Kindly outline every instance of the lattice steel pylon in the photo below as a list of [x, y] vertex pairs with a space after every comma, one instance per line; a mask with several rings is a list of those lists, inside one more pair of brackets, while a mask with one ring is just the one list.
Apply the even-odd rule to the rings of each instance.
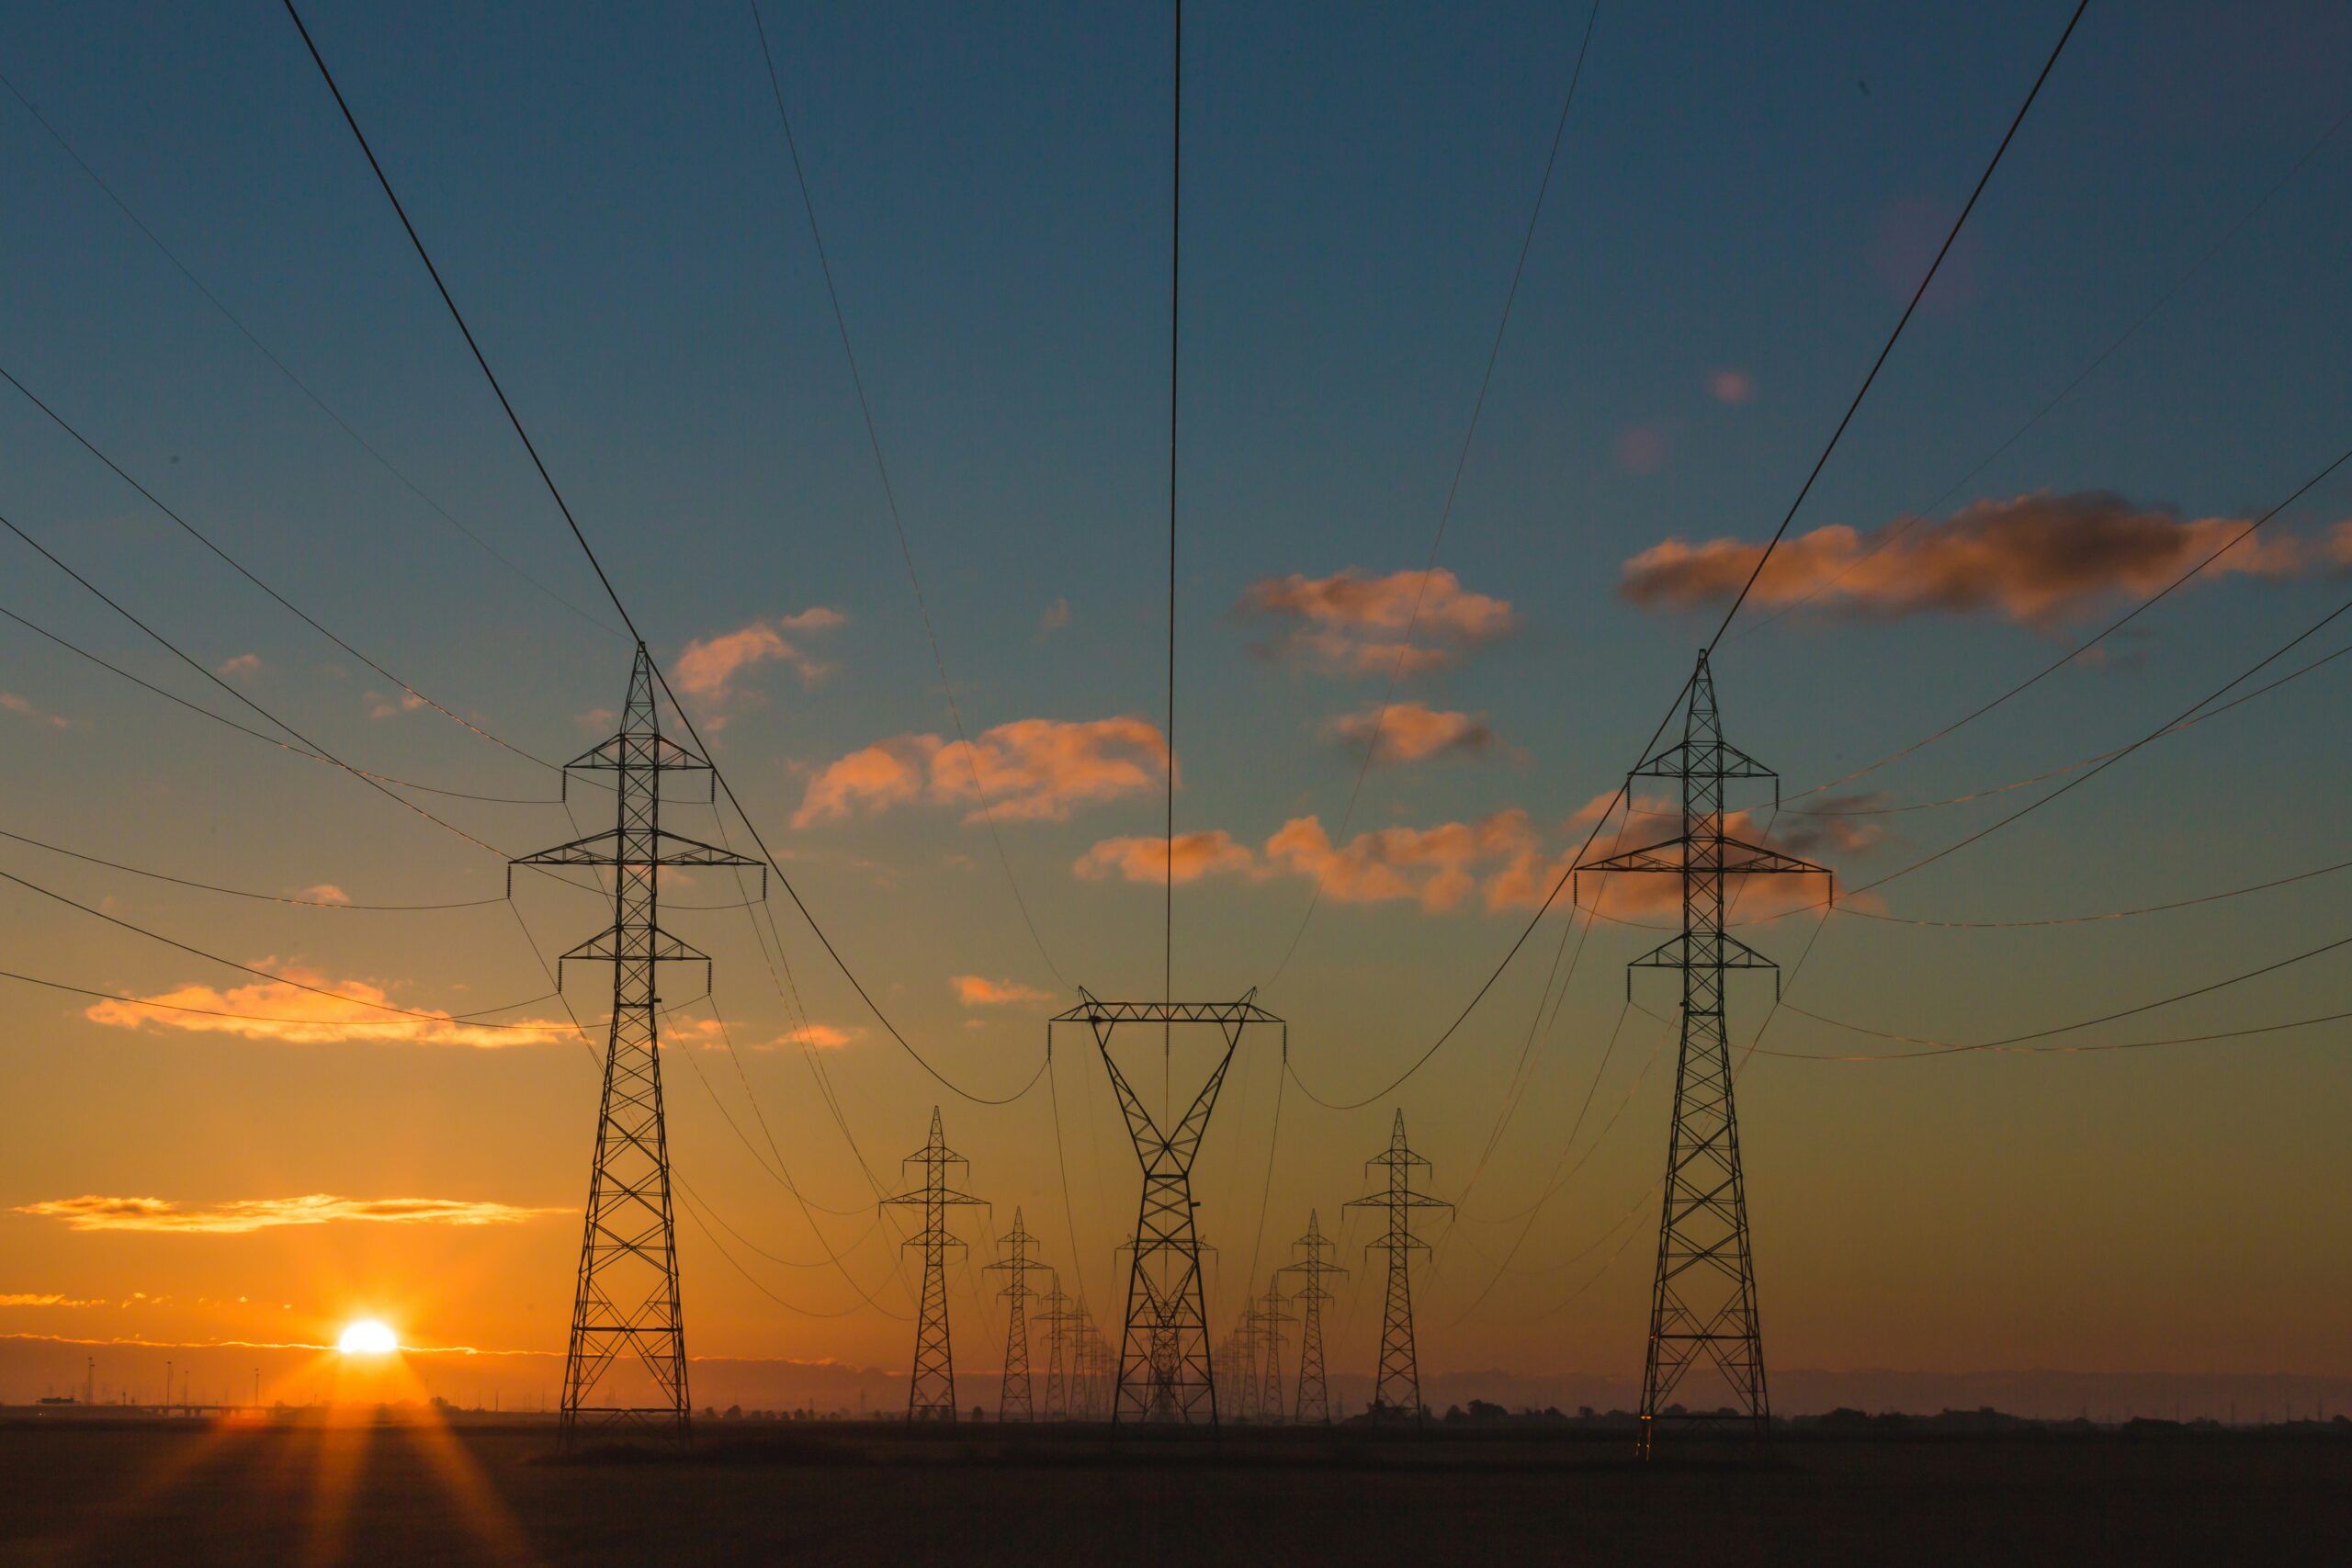
[[[612, 1010], [592, 1173], [561, 1395], [560, 1438], [569, 1448], [584, 1429], [620, 1427], [691, 1438], [691, 1411], [660, 1064], [658, 971], [664, 963], [700, 962], [708, 969], [708, 957], [662, 929], [659, 920], [659, 873], [665, 866], [759, 868], [764, 887], [765, 863], [670, 832], [661, 825], [664, 774], [710, 771], [705, 759], [661, 735], [650, 659], [642, 644], [637, 647], [619, 731], [565, 765], [565, 797], [573, 771], [609, 774], [617, 809], [614, 829], [514, 860], [513, 865], [594, 867], [613, 872], [613, 924], [558, 959], [559, 988], [570, 962], [610, 964], [613, 974]], [[632, 1358], [649, 1381], [634, 1382], [623, 1358]]]
[[1060, 1289], [1057, 1275], [1052, 1287], [1041, 1295], [1046, 1307], [1037, 1319], [1046, 1325], [1048, 1341], [1046, 1382], [1043, 1416], [1047, 1422], [1071, 1419], [1071, 1396], [1075, 1372], [1071, 1329], [1080, 1321], [1071, 1299]]
[[1386, 1171], [1384, 1188], [1347, 1204], [1383, 1210], [1386, 1223], [1382, 1235], [1367, 1243], [1366, 1250], [1383, 1249], [1387, 1255], [1386, 1297], [1380, 1354], [1372, 1414], [1374, 1420], [1408, 1418], [1418, 1423], [1422, 1420], [1410, 1286], [1409, 1257], [1415, 1250], [1429, 1251], [1428, 1246], [1410, 1232], [1410, 1216], [1416, 1210], [1451, 1208], [1451, 1203], [1412, 1190], [1412, 1171], [1431, 1169], [1430, 1162], [1408, 1149], [1401, 1109], [1396, 1112], [1389, 1148], [1367, 1162], [1367, 1168]]
[[[1007, 1337], [998, 1421], [1035, 1421], [1028, 1334], [1027, 1299], [1037, 1293], [1028, 1283], [1028, 1271], [1042, 1267], [1029, 1253], [1037, 1237], [1025, 1231], [1022, 1210], [1016, 1206], [1013, 1226], [999, 1242], [1008, 1255], [985, 1266], [987, 1271], [1003, 1270], [1009, 1280], [1001, 1293], [1009, 1302]], [[1048, 1406], [1050, 1411], [1058, 1367], [1048, 1363]], [[1058, 1350], [1058, 1327], [1051, 1331]]]
[[1227, 1342], [1229, 1351], [1227, 1363], [1235, 1374], [1230, 1380], [1234, 1393], [1229, 1404], [1229, 1413], [1235, 1421], [1250, 1422], [1259, 1417], [1261, 1391], [1260, 1355], [1264, 1338], [1260, 1301], [1253, 1295], [1246, 1304], [1233, 1334]]
[[1311, 1209], [1307, 1233], [1293, 1244], [1294, 1250], [1304, 1254], [1283, 1270], [1301, 1275], [1302, 1286], [1295, 1299], [1300, 1303], [1301, 1344], [1297, 1392], [1292, 1413], [1296, 1423], [1330, 1423], [1322, 1322], [1322, 1305], [1335, 1298], [1321, 1284], [1327, 1274], [1345, 1274], [1349, 1270], [1325, 1257], [1334, 1244], [1319, 1231], [1319, 1214]]
[[934, 1105], [926, 1146], [907, 1156], [902, 1164], [922, 1163], [924, 1174], [922, 1187], [881, 1200], [884, 1204], [921, 1208], [923, 1228], [902, 1245], [923, 1249], [924, 1271], [910, 1381], [908, 1421], [956, 1422], [957, 1414], [946, 1292], [945, 1256], [948, 1249], [965, 1246], [947, 1230], [946, 1210], [959, 1206], [986, 1206], [985, 1201], [949, 1185], [948, 1168], [969, 1163], [945, 1146], [941, 1113]]
[[[1080, 1005], [1048, 1021], [1048, 1052], [1056, 1024], [1089, 1025], [1128, 1125], [1144, 1179], [1130, 1271], [1129, 1292], [1111, 1411], [1111, 1421], [1217, 1422], [1217, 1406], [1190, 1175], [1203, 1134], [1243, 1032], [1252, 1023], [1286, 1029], [1281, 1019], [1254, 1004], [1254, 992], [1228, 1003], [1103, 1002], [1081, 988]], [[1174, 1128], [1162, 1130], [1112, 1055], [1113, 1032], [1122, 1023], [1216, 1026], [1225, 1044], [1215, 1066]]]
[[1724, 1014], [1725, 976], [1733, 969], [1772, 969], [1777, 965], [1724, 931], [1726, 882], [1759, 874], [1828, 874], [1826, 868], [1724, 832], [1725, 782], [1773, 779], [1777, 804], [1777, 775], [1724, 740], [1707, 652], [1702, 649], [1689, 691], [1683, 737], [1640, 763], [1632, 776], [1679, 780], [1684, 830], [1676, 838], [1584, 863], [1577, 873], [1664, 874], [1681, 878], [1683, 931], [1634, 963], [1633, 966], [1679, 969], [1682, 978], [1679, 1050], [1639, 1427], [1639, 1450], [1650, 1454], [1661, 1419], [1714, 1420], [1716, 1411], [1687, 1412], [1671, 1396], [1702, 1359], [1715, 1366], [1736, 1405], [1760, 1437], [1770, 1430], [1770, 1412]]
[[1261, 1384], [1257, 1401], [1257, 1415], [1261, 1421], [1277, 1424], [1285, 1420], [1284, 1393], [1281, 1371], [1283, 1343], [1282, 1324], [1297, 1321], [1283, 1311], [1283, 1302], [1278, 1284], [1281, 1270], [1276, 1270], [1257, 1310], [1261, 1341], [1259, 1349]]

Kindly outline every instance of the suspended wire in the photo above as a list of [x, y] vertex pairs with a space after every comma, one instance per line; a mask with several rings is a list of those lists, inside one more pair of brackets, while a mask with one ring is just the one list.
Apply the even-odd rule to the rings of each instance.
[[[318, 1026], [323, 1021], [314, 1016], [302, 1018], [263, 1014], [169, 1002], [61, 982], [13, 971], [0, 970], [0, 978], [87, 998], [154, 1010], [249, 1021]], [[526, 1029], [538, 1033], [564, 1027], [560, 1024], [527, 1025], [499, 1025], [477, 1021], [492, 1014], [514, 1010], [556, 998], [552, 992], [513, 1003], [503, 1004], [463, 1014], [424, 1014], [434, 1021], [461, 1023], [469, 1027]], [[354, 1022], [346, 1028], [392, 1027]], [[358, 998], [338, 996], [338, 999], [354, 1002]], [[271, 980], [282, 980], [283, 976], [270, 976]]]
[[[2239, 685], [2352, 609], [2352, 597], [2343, 603], [2176, 717], [2146, 734], [2085, 772], [1989, 825], [1906, 865], [1854, 887], [1853, 893], [1865, 892], [1910, 874], [1980, 841], [2069, 793], [2165, 734]], [[2351, 447], [2335, 463], [2352, 459]]]
[[1785, 535], [1924, 297], [2041, 90], [2089, 2], [2079, 0], [2075, 9], [1903, 312], [1825, 447], [1706, 647], [1711, 651], [1719, 643]]
[[333, 644], [413, 697], [467, 730], [542, 767], [553, 770], [558, 766], [506, 740], [420, 691], [351, 644], [279, 592], [149, 490], [30, 389], [4, 366], [0, 366], [0, 376], [76, 443], [149, 502], [153, 506], [242, 577]]
[[55, 125], [4, 74], [0, 74], [0, 86], [5, 86], [57, 145], [154, 248], [267, 362], [385, 471], [456, 530], [540, 593], [606, 634], [619, 637], [620, 632], [547, 585], [469, 527], [376, 447], [264, 343], [161, 238], [76, 150]]
[[[1333, 842], [1344, 841], [1370, 770], [1408, 659], [1426, 592], [1452, 515], [1552, 179], [1600, 9], [1600, 0], [1592, 1], [1539, 185], [1471, 412], [1396, 660], [1387, 675], [1381, 704]], [[1284, 973], [1318, 907], [1328, 875], [1329, 863], [1318, 873], [1306, 908], [1280, 961], [1260, 988], [1269, 988]]]
[[1994, 920], [1955, 920], [1910, 918], [1848, 904], [1836, 906], [1838, 914], [1891, 923], [1930, 928], [1976, 930], [2030, 929], [2108, 922], [2219, 902], [2308, 881], [2352, 869], [2352, 859], [2309, 870], [2218, 892], [2132, 908], [2081, 915], [2029, 919]]
[[508, 902], [503, 896], [457, 901], [413, 903], [368, 903], [344, 899], [310, 898], [236, 888], [166, 874], [90, 855], [9, 830], [0, 829], [0, 837], [71, 859], [160, 882], [241, 898], [300, 907], [359, 911], [432, 911], [479, 908]]
[[782, 89], [779, 75], [757, 0], [747, 0], [808, 225], [869, 443], [872, 457], [922, 624], [988, 830], [1020, 915], [1042, 960], [1065, 990], [1069, 987], [1043, 942], [1005, 848], [989, 795], [982, 784], [974, 746], [960, 712], [960, 706], [928, 608], [849, 329]]
[[2248, 522], [2246, 525], [2200, 560], [2101, 629], [2098, 633], [1965, 715], [1914, 742], [1846, 774], [1786, 796], [1791, 801], [1806, 798], [1838, 787], [1878, 771], [1946, 738], [2029, 690], [2052, 674], [2080, 659], [2105, 639], [2197, 577], [2330, 477], [2352, 457], [2352, 448], [2346, 448], [2284, 498]]
[[[2340, 1011], [2271, 1024], [2189, 1035], [2111, 1043], [1996, 1046], [1937, 1046], [1920, 1051], [1844, 1055], [1760, 1049], [1758, 1054], [1789, 1059], [1850, 1064], [1932, 1058], [1982, 1052], [1997, 1055], [2098, 1054], [2232, 1040], [2283, 1032], [2352, 1019], [2352, 1011]], [[1909, 1037], [1884, 1034], [1813, 1014], [1792, 1006], [1791, 1010], [1830, 1025], [1891, 1039], [1905, 1039]]]
[[2217, 254], [2247, 226], [2352, 118], [2352, 108], [2346, 108], [2262, 196], [2217, 237], [2154, 301], [2059, 390], [2003, 441], [1924, 507], [1883, 531], [1868, 548], [1800, 596], [1744, 626], [1732, 640], [1759, 632], [1815, 600], [1939, 510], [1955, 494], [2002, 457], [2097, 371], [2168, 303]]
[[[1163, 999], [1173, 1001], [1172, 970], [1176, 765], [1176, 676], [1177, 665], [1179, 436], [1181, 345], [1181, 250], [1182, 110], [1182, 0], [1173, 0], [1170, 175], [1170, 251], [1169, 356], [1168, 528], [1166, 712], [1167, 765], [1163, 897]], [[1172, 1024], [1163, 1024], [1163, 1116], [1172, 1116]]]
[[307, 753], [345, 771], [381, 795], [428, 821], [504, 860], [505, 856], [492, 845], [393, 792], [384, 783], [341, 760], [193, 658], [47, 548], [13, 520], [0, 514], [0, 524], [98, 600], [197, 672], [297, 741]]
[[[645, 640], [512, 404], [356, 120], [292, 0], [282, 0], [285, 8], [419, 258], [542, 482], [628, 631], [640, 648]], [[1035, 1084], [1044, 1066], [1016, 1094], [995, 1098], [973, 1094], [946, 1077], [916, 1048], [888, 1016], [813, 916], [715, 761], [709, 763], [718, 790], [738, 815], [767, 864], [828, 954], [893, 1041], [933, 1077], [957, 1096], [979, 1104], [1009, 1104]], [[713, 755], [658, 663], [651, 670], [696, 747], [707, 761]]]
[[[458, 1021], [469, 1016], [403, 1007], [357, 997], [232, 960], [166, 936], [150, 929], [81, 902], [2, 869], [0, 879], [154, 942], [262, 979], [373, 1010], [437, 1022]], [[528, 1032], [544, 1032], [546, 1025], [481, 1023], [471, 1027]], [[509, 1010], [502, 1007], [486, 1011]]]
[[[1756, 579], [1786, 532], [1855, 415], [2018, 131], [2088, 3], [2081, 0], [1900, 319], [1887, 339], [1747, 580], [1706, 647], [1710, 651], [1721, 639]], [[1450, 1040], [1499, 979], [1588, 854], [1603, 821], [1630, 795], [1630, 777], [1617, 786], [1577, 855], [1566, 863], [1533, 915], [1453, 1022], [1398, 1076], [1375, 1094], [1352, 1102], [1335, 1103], [1321, 1097], [1301, 1080], [1301, 1090], [1327, 1109], [1353, 1110], [1385, 1095], [1417, 1073]], [[1684, 682], [1639, 756], [1648, 757], [1690, 689], [1695, 673]]]

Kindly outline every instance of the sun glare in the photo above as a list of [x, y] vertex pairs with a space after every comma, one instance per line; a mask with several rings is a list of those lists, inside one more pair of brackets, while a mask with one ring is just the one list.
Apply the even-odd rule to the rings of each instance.
[[399, 1348], [396, 1337], [391, 1329], [379, 1322], [372, 1320], [361, 1320], [349, 1325], [344, 1331], [338, 1342], [338, 1349], [345, 1354], [375, 1355], [391, 1353]]

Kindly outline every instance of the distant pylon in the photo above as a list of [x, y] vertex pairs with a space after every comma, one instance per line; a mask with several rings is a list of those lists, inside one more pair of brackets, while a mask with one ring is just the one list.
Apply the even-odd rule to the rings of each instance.
[[[1049, 1021], [1048, 1046], [1054, 1024], [1083, 1023], [1090, 1026], [1128, 1126], [1144, 1178], [1111, 1417], [1114, 1425], [1124, 1421], [1216, 1422], [1218, 1413], [1190, 1174], [1204, 1134], [1243, 1032], [1252, 1022], [1282, 1026], [1282, 1020], [1254, 1004], [1254, 992], [1230, 1003], [1105, 1002], [1080, 989], [1081, 1003]], [[1113, 1033], [1120, 1023], [1216, 1025], [1225, 1045], [1211, 1073], [1172, 1131], [1161, 1129], [1111, 1054]]]
[[[1030, 1255], [1030, 1248], [1037, 1238], [1024, 1230], [1022, 1209], [1016, 1207], [1013, 1227], [1001, 1239], [1001, 1246], [1009, 1249], [1004, 1257], [985, 1266], [987, 1270], [1003, 1270], [1009, 1279], [1001, 1293], [1009, 1302], [1007, 1338], [998, 1419], [1001, 1423], [1011, 1421], [1033, 1422], [1037, 1418], [1034, 1404], [1028, 1334], [1027, 1299], [1037, 1292], [1027, 1283], [1029, 1270], [1042, 1267]], [[1048, 1404], [1050, 1410], [1054, 1371], [1048, 1367]]]
[[1401, 1109], [1396, 1112], [1389, 1148], [1366, 1163], [1368, 1169], [1379, 1168], [1386, 1172], [1384, 1189], [1349, 1202], [1348, 1207], [1363, 1206], [1383, 1210], [1386, 1222], [1384, 1233], [1365, 1248], [1386, 1251], [1386, 1298], [1381, 1348], [1372, 1413], [1374, 1419], [1407, 1418], [1422, 1420], [1410, 1287], [1409, 1258], [1415, 1250], [1429, 1251], [1428, 1245], [1410, 1233], [1410, 1215], [1415, 1210], [1450, 1208], [1452, 1204], [1412, 1190], [1412, 1171], [1430, 1169], [1430, 1162], [1408, 1149]]
[[1673, 839], [1586, 863], [1578, 873], [1659, 873], [1680, 877], [1684, 921], [1682, 932], [1634, 963], [1634, 966], [1679, 969], [1682, 981], [1679, 1053], [1641, 1407], [1638, 1447], [1650, 1454], [1660, 1419], [1687, 1418], [1671, 1397], [1688, 1372], [1703, 1359], [1712, 1363], [1759, 1437], [1769, 1431], [1770, 1414], [1724, 1016], [1725, 974], [1731, 969], [1774, 969], [1778, 966], [1723, 930], [1727, 880], [1751, 874], [1826, 874], [1824, 867], [1724, 833], [1724, 782], [1773, 778], [1777, 803], [1777, 775], [1724, 740], [1707, 652], [1701, 650], [1689, 693], [1683, 738], [1642, 762], [1629, 777], [1672, 778], [1681, 783], [1682, 833]]
[[1230, 1348], [1226, 1360], [1234, 1391], [1228, 1410], [1234, 1420], [1246, 1422], [1258, 1418], [1261, 1394], [1260, 1353], [1264, 1337], [1259, 1301], [1253, 1296], [1244, 1307], [1234, 1336], [1227, 1342]]
[[946, 1228], [946, 1210], [953, 1206], [984, 1206], [984, 1201], [949, 1186], [948, 1168], [969, 1163], [945, 1146], [940, 1110], [934, 1105], [926, 1146], [905, 1158], [904, 1164], [922, 1163], [924, 1174], [921, 1188], [881, 1200], [885, 1203], [922, 1209], [922, 1230], [903, 1244], [923, 1249], [924, 1271], [910, 1391], [909, 1422], [957, 1420], [957, 1414], [946, 1294], [945, 1255], [948, 1248], [964, 1247]]
[[1294, 1419], [1302, 1424], [1330, 1422], [1322, 1324], [1322, 1305], [1334, 1298], [1321, 1284], [1324, 1275], [1349, 1272], [1324, 1256], [1334, 1245], [1319, 1232], [1319, 1214], [1311, 1209], [1307, 1233], [1293, 1244], [1294, 1250], [1304, 1254], [1284, 1270], [1300, 1274], [1303, 1284], [1295, 1298], [1301, 1306], [1302, 1338], [1296, 1399], [1293, 1410]]
[[1256, 1404], [1260, 1420], [1270, 1423], [1282, 1423], [1285, 1418], [1284, 1392], [1281, 1371], [1283, 1343], [1282, 1324], [1295, 1320], [1284, 1313], [1278, 1283], [1281, 1270], [1276, 1271], [1259, 1307], [1259, 1321], [1262, 1341], [1260, 1350], [1260, 1391]]
[[[608, 773], [617, 808], [614, 829], [514, 860], [514, 865], [608, 868], [613, 872], [613, 924], [558, 960], [558, 985], [571, 961], [611, 964], [613, 976], [611, 1015], [596, 1138], [559, 1417], [560, 1442], [570, 1447], [582, 1428], [620, 1424], [690, 1438], [691, 1413], [659, 1055], [657, 969], [663, 963], [699, 962], [708, 967], [707, 956], [660, 928], [658, 874], [665, 866], [764, 868], [764, 863], [671, 832], [661, 827], [663, 774], [710, 771], [705, 759], [660, 734], [650, 659], [638, 645], [619, 732], [565, 765], [565, 795], [572, 770]], [[650, 1391], [606, 1388], [605, 1376], [626, 1353], [650, 1376]]]
[[1041, 1295], [1046, 1306], [1037, 1320], [1046, 1325], [1048, 1339], [1046, 1382], [1043, 1416], [1047, 1422], [1071, 1419], [1074, 1374], [1074, 1337], [1070, 1331], [1080, 1320], [1071, 1300], [1062, 1290], [1057, 1278], [1052, 1287]]

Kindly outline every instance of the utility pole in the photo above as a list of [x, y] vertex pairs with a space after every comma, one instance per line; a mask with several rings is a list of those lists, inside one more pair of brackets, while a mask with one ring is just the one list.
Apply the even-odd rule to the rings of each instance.
[[1725, 782], [1772, 779], [1777, 807], [1777, 775], [1724, 740], [1708, 656], [1702, 649], [1690, 686], [1683, 738], [1641, 762], [1631, 777], [1673, 778], [1680, 784], [1683, 831], [1674, 839], [1585, 863], [1577, 872], [1673, 874], [1681, 879], [1683, 931], [1632, 965], [1681, 971], [1680, 1042], [1641, 1407], [1638, 1451], [1651, 1455], [1661, 1419], [1707, 1420], [1686, 1413], [1671, 1395], [1695, 1365], [1711, 1363], [1758, 1437], [1769, 1435], [1770, 1410], [1725, 1025], [1725, 977], [1732, 969], [1770, 969], [1778, 966], [1724, 930], [1726, 883], [1733, 878], [1769, 874], [1827, 874], [1823, 866], [1729, 836], [1724, 829]]
[[[1282, 1020], [1254, 1004], [1254, 990], [1236, 1002], [1103, 1002], [1080, 988], [1081, 1004], [1048, 1021], [1048, 1053], [1055, 1024], [1084, 1023], [1090, 1027], [1128, 1126], [1144, 1177], [1111, 1420], [1216, 1423], [1218, 1416], [1191, 1173], [1205, 1127], [1245, 1029], [1254, 1023], [1283, 1027]], [[1172, 1130], [1160, 1127], [1112, 1055], [1113, 1033], [1121, 1023], [1159, 1024], [1166, 1043], [1177, 1025], [1215, 1026], [1225, 1046], [1208, 1077]], [[1174, 1115], [1172, 1098], [1163, 1114]]]
[[[711, 772], [706, 759], [661, 735], [650, 659], [641, 643], [636, 648], [620, 729], [564, 766], [564, 796], [574, 772], [603, 780], [615, 795], [615, 827], [514, 861], [522, 866], [594, 868], [612, 871], [613, 923], [558, 959], [558, 988], [571, 961], [611, 965], [611, 1020], [560, 1407], [560, 1443], [571, 1448], [582, 1429], [618, 1426], [690, 1439], [691, 1411], [660, 1064], [658, 971], [662, 964], [700, 962], [708, 984], [709, 958], [658, 924], [659, 875], [664, 866], [760, 868], [764, 886], [764, 863], [666, 830], [661, 824], [665, 774]], [[651, 1383], [607, 1387], [606, 1377], [623, 1357], [632, 1358]]]
[[1417, 1210], [1452, 1208], [1452, 1204], [1412, 1190], [1412, 1171], [1431, 1169], [1430, 1162], [1408, 1149], [1401, 1109], [1395, 1113], [1390, 1144], [1384, 1153], [1367, 1161], [1367, 1169], [1380, 1168], [1387, 1172], [1383, 1189], [1348, 1203], [1384, 1211], [1387, 1224], [1382, 1235], [1367, 1244], [1366, 1250], [1381, 1249], [1387, 1254], [1387, 1291], [1380, 1355], [1372, 1414], [1374, 1420], [1408, 1418], [1418, 1424], [1422, 1420], [1409, 1277], [1411, 1253], [1429, 1250], [1427, 1244], [1410, 1233], [1410, 1215]]
[[1300, 1424], [1330, 1422], [1325, 1363], [1322, 1305], [1335, 1298], [1322, 1285], [1324, 1276], [1349, 1272], [1325, 1256], [1334, 1246], [1319, 1230], [1319, 1214], [1312, 1209], [1306, 1234], [1293, 1244], [1294, 1250], [1303, 1255], [1284, 1270], [1300, 1274], [1303, 1283], [1295, 1297], [1301, 1307], [1301, 1356], [1294, 1417]]
[[[1004, 1270], [1009, 1282], [1001, 1293], [1010, 1301], [1006, 1347], [998, 1419], [1001, 1423], [1012, 1421], [1034, 1422], [1036, 1418], [1033, 1399], [1026, 1299], [1037, 1293], [1026, 1281], [1030, 1269], [1041, 1267], [1030, 1255], [1030, 1248], [1037, 1238], [1024, 1230], [1022, 1209], [1016, 1207], [1014, 1224], [1000, 1243], [1010, 1250], [1004, 1258], [986, 1265], [984, 1271]], [[1048, 1364], [1048, 1411], [1050, 1415], [1057, 1369]], [[1052, 1331], [1057, 1346], [1058, 1330]]]
[[957, 1418], [946, 1293], [945, 1256], [948, 1249], [965, 1246], [947, 1231], [946, 1210], [955, 1206], [985, 1206], [984, 1201], [949, 1185], [949, 1167], [969, 1163], [945, 1146], [940, 1111], [934, 1105], [926, 1145], [901, 1163], [923, 1165], [922, 1186], [883, 1200], [884, 1203], [922, 1209], [923, 1228], [902, 1245], [923, 1249], [924, 1271], [909, 1400], [909, 1422], [955, 1422]]

